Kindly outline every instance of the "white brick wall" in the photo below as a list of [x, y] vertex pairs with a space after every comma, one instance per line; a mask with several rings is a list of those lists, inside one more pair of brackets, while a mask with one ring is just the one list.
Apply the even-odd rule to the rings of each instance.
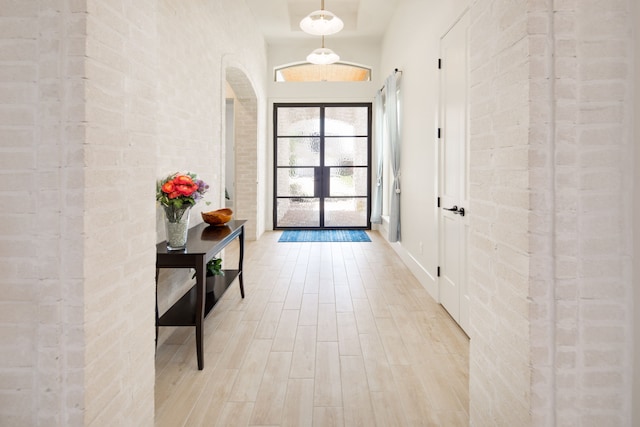
[[[257, 168], [258, 154], [257, 109], [256, 99], [249, 97], [244, 98], [237, 98], [235, 104], [235, 138], [236, 148], [235, 152], [236, 164], [236, 214], [240, 218], [245, 218], [249, 220], [245, 227], [246, 238], [254, 240], [258, 237], [256, 227], [258, 219], [258, 206], [257, 202], [259, 177]], [[230, 71], [231, 76], [239, 71]], [[243, 83], [235, 82], [237, 86]], [[250, 94], [252, 91], [244, 91]]]
[[[604, 4], [593, 2], [569, 4], [557, 14], [566, 17], [561, 23], [575, 21], [575, 25], [556, 25], [555, 40], [575, 40], [575, 50], [566, 52], [565, 62], [574, 65], [557, 80], [575, 87], [575, 98], [557, 101], [567, 113], [563, 120], [557, 119], [557, 128], [564, 131], [563, 138], [556, 137], [556, 166], [562, 172], [575, 177], [570, 188], [556, 188], [556, 223], [572, 220], [573, 224], [562, 228], [555, 238], [558, 257], [562, 256], [573, 268], [562, 280], [572, 292], [555, 295], [556, 305], [567, 305], [576, 309], [571, 317], [557, 321], [556, 336], [561, 328], [572, 332], [574, 339], [556, 343], [556, 352], [576, 352], [575, 364], [556, 367], [556, 377], [567, 381], [563, 384], [557, 383], [556, 405], [558, 422], [579, 420], [580, 425], [591, 426], [606, 424], [631, 425], [631, 358], [630, 339], [633, 312], [630, 303], [632, 292], [630, 271], [631, 183], [631, 102], [632, 78], [631, 1], [609, 1]], [[616, 361], [596, 362], [581, 355], [600, 351], [619, 354]], [[563, 209], [559, 203], [569, 201], [575, 210]], [[559, 154], [574, 152], [563, 164]], [[559, 242], [572, 243], [559, 248]]]
[[82, 5], [24, 0], [0, 2], [0, 174], [6, 184], [0, 192], [4, 201], [0, 207], [0, 329], [0, 425], [77, 425], [82, 423], [83, 389], [82, 279], [82, 161], [81, 152], [83, 129], [81, 66], [84, 17]]
[[[242, 104], [252, 105], [244, 118], [242, 109], [236, 112], [237, 139], [239, 144], [236, 148], [237, 162], [244, 162], [244, 157], [251, 156], [251, 170], [237, 169], [236, 174], [254, 174], [252, 187], [236, 182], [238, 195], [252, 193], [235, 217], [251, 220], [247, 227], [256, 230], [256, 164], [259, 141], [264, 141], [266, 129], [257, 129], [258, 114], [266, 114], [257, 110], [256, 104], [259, 99], [265, 99], [266, 57], [264, 41], [251, 24], [251, 13], [244, 5], [230, 0], [198, 6], [188, 3], [165, 2], [161, 7], [160, 25], [163, 29], [160, 35], [163, 52], [160, 58], [159, 98], [160, 102], [160, 151], [157, 172], [159, 176], [177, 170], [193, 170], [212, 186], [207, 198], [212, 203], [208, 207], [202, 203], [196, 207], [195, 219], [201, 221], [198, 211], [216, 209], [224, 206], [224, 123], [220, 122], [223, 112], [227, 78], [247, 87], [239, 97]], [[249, 237], [256, 238], [256, 231], [247, 233]]]
[[157, 136], [157, 96], [156, 5], [154, 0], [130, 2], [112, 2], [92, 0], [87, 3], [86, 74], [86, 111], [87, 125], [84, 149], [84, 268], [84, 334], [85, 338], [84, 425], [153, 425], [154, 358], [155, 331], [148, 326], [154, 323], [154, 247], [156, 239], [153, 202], [156, 158], [149, 153], [155, 153]]
[[246, 5], [231, 0], [183, 4], [161, 0], [120, 1], [102, 0], [0, 0], [0, 172], [6, 185], [0, 191], [4, 201], [0, 209], [0, 349], [0, 425], [38, 425], [49, 426], [108, 425], [141, 426], [154, 424], [154, 246], [158, 238], [154, 197], [156, 177], [178, 170], [196, 171], [213, 186], [209, 200], [222, 204], [221, 109], [224, 99], [221, 59], [228, 51], [237, 52], [237, 60], [250, 74], [260, 97], [264, 98], [265, 43], [251, 25]]
[[471, 311], [471, 424], [476, 425], [631, 425], [631, 294], [631, 155], [631, 1], [475, 2], [472, 8], [471, 196], [474, 212], [470, 280], [472, 295], [478, 302]]
[[472, 235], [469, 251], [470, 268], [469, 282], [473, 303], [470, 310], [471, 338], [470, 369], [471, 419], [472, 425], [530, 425], [529, 410], [532, 398], [528, 387], [531, 382], [529, 344], [528, 276], [530, 271], [528, 253], [528, 218], [530, 205], [528, 128], [529, 124], [529, 41], [527, 37], [528, 22], [525, 2], [477, 2], [472, 9], [471, 45], [470, 132], [471, 137], [470, 204], [475, 214], [471, 218]]

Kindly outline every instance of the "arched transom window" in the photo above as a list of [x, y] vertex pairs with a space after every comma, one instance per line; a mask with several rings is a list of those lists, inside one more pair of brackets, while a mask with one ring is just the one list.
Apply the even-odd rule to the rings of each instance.
[[276, 82], [320, 82], [324, 81], [331, 82], [349, 82], [370, 81], [371, 77], [371, 69], [365, 66], [354, 64], [340, 62], [327, 65], [317, 65], [304, 62], [289, 64], [275, 68], [274, 78]]

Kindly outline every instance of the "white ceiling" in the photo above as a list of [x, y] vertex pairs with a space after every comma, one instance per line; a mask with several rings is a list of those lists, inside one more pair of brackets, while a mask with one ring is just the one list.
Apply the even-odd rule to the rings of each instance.
[[[359, 38], [377, 40], [383, 35], [397, 4], [405, 0], [325, 0], [325, 9], [335, 13], [344, 23], [344, 29], [339, 33], [328, 37], [335, 38]], [[299, 22], [311, 12], [320, 9], [321, 0], [245, 0], [255, 16], [268, 43], [285, 43], [289, 40], [312, 37], [299, 29]]]

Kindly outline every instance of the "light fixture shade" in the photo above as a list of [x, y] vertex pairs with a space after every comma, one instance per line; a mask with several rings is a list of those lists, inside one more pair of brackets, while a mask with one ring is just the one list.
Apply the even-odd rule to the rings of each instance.
[[339, 61], [340, 57], [334, 52], [330, 49], [322, 47], [315, 50], [307, 56], [307, 61], [312, 64], [323, 65], [332, 64]]
[[329, 11], [325, 10], [318, 10], [311, 13], [300, 22], [300, 28], [305, 32], [312, 35], [321, 36], [334, 34], [342, 30], [344, 25], [342, 20]]

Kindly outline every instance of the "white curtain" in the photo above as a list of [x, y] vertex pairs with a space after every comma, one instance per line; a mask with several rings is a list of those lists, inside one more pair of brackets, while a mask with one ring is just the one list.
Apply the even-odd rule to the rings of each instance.
[[373, 136], [374, 138], [374, 150], [377, 170], [376, 175], [376, 186], [374, 190], [372, 199], [371, 223], [379, 224], [382, 223], [382, 218], [383, 178], [383, 146], [384, 138], [383, 131], [384, 109], [382, 91], [377, 91], [374, 103], [374, 125], [375, 127]]
[[400, 149], [401, 145], [400, 132], [400, 114], [398, 102], [398, 94], [400, 87], [400, 81], [396, 77], [398, 73], [394, 73], [387, 78], [385, 83], [386, 93], [386, 100], [385, 105], [387, 124], [388, 138], [390, 146], [390, 160], [393, 176], [393, 184], [390, 195], [389, 228], [389, 234], [388, 238], [390, 242], [396, 242], [401, 240], [400, 209]]

